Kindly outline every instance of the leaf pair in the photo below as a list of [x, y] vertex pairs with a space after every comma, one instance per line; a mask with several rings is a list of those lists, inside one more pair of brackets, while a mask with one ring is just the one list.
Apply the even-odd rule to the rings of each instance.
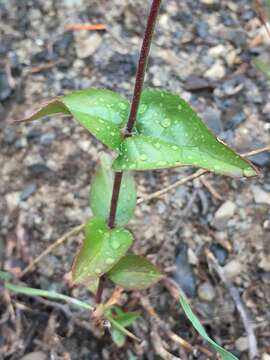
[[256, 171], [248, 161], [242, 158], [216, 138], [187, 103], [177, 95], [164, 91], [152, 89], [146, 89], [142, 94], [133, 136], [125, 139], [121, 136], [121, 131], [126, 125], [130, 108], [129, 102], [117, 93], [103, 89], [89, 89], [75, 92], [58, 98], [46, 104], [39, 110], [24, 120], [28, 121], [56, 113], [71, 114], [92, 134], [109, 148], [118, 152], [119, 155], [113, 165], [114, 170], [120, 171], [131, 170], [143, 170], [158, 169], [186, 165], [190, 165], [203, 168], [218, 173], [233, 176], [256, 176]]
[[132, 254], [125, 255], [128, 249], [131, 245], [133, 241], [133, 236], [129, 231], [123, 228], [109, 229], [103, 219], [97, 218], [93, 218], [87, 224], [85, 230], [85, 238], [82, 246], [78, 254], [75, 259], [72, 270], [73, 280], [77, 283], [84, 283], [91, 291], [95, 293], [97, 289], [98, 280], [103, 274], [107, 273], [108, 277], [116, 284], [127, 289], [145, 289], [161, 279], [162, 275], [155, 266], [151, 264], [148, 260], [141, 256]]
[[125, 312], [120, 308], [117, 306], [113, 306], [113, 307], [107, 310], [105, 314], [106, 317], [110, 322], [112, 326], [111, 331], [111, 335], [113, 340], [118, 347], [121, 347], [125, 344], [126, 338], [125, 332], [122, 330], [133, 324], [139, 316], [139, 313], [135, 312]]

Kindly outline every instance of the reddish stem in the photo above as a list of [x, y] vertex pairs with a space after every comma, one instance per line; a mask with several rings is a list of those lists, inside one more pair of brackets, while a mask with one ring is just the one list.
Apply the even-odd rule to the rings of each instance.
[[[137, 69], [134, 89], [130, 112], [126, 128], [123, 133], [125, 138], [132, 135], [132, 130], [134, 126], [136, 119], [141, 96], [143, 87], [148, 58], [153, 36], [155, 26], [161, 4], [161, 0], [153, 0], [148, 17], [142, 45]], [[108, 220], [108, 226], [110, 229], [114, 228], [117, 208], [123, 173], [121, 172], [116, 172], [115, 174], [111, 202], [110, 212]], [[106, 277], [104, 274], [100, 279], [96, 298], [96, 302], [100, 304], [101, 300]]]
[[[136, 119], [139, 105], [144, 82], [145, 74], [148, 58], [153, 36], [155, 26], [161, 3], [161, 0], [153, 0], [149, 14], [145, 31], [138, 64], [134, 89], [130, 112], [129, 117], [126, 128], [124, 132], [124, 137], [131, 136], [132, 130], [134, 126]], [[115, 175], [112, 195], [110, 212], [108, 220], [108, 224], [109, 228], [113, 228], [114, 226], [117, 207], [121, 184], [122, 178], [122, 173], [118, 171]]]

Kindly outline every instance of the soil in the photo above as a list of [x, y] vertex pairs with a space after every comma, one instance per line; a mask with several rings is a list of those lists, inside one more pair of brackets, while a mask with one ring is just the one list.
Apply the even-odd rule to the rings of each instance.
[[[0, 253], [2, 269], [18, 273], [54, 241], [67, 231], [90, 218], [89, 191], [91, 177], [103, 146], [69, 117], [54, 116], [50, 119], [14, 126], [12, 120], [21, 118], [31, 109], [50, 97], [89, 87], [106, 87], [131, 98], [140, 44], [150, 1], [115, 0], [111, 1], [54, 0], [1, 0], [0, 5], [0, 141], [1, 145], [0, 158]], [[193, 307], [210, 335], [241, 359], [248, 359], [247, 335], [233, 301], [224, 285], [207, 262], [205, 251], [210, 248], [238, 290], [250, 316], [257, 337], [260, 359], [270, 360], [270, 176], [270, 153], [263, 153], [250, 158], [260, 168], [260, 176], [250, 179], [236, 179], [208, 174], [203, 181], [197, 179], [137, 207], [135, 216], [129, 226], [137, 240], [133, 248], [134, 252], [148, 256], [186, 291]], [[219, 137], [241, 153], [270, 144], [269, 80], [253, 66], [256, 56], [270, 63], [269, 49], [270, 41], [250, 1], [168, 0], [163, 3], [149, 62], [146, 86], [165, 88], [179, 94], [191, 104]], [[158, 353], [152, 334], [153, 326], [136, 293], [128, 292], [121, 297], [124, 308], [141, 311], [141, 317], [130, 330], [144, 342], [137, 344], [129, 340], [120, 351], [112, 342], [107, 330], [103, 336], [97, 332], [88, 314], [55, 303], [13, 294], [10, 303], [6, 294], [2, 297], [0, 359], [172, 359]], [[74, 255], [82, 239], [82, 234], [69, 239], [40, 261], [22, 280], [29, 286], [58, 291], [94, 304], [94, 298], [82, 288], [71, 286], [68, 277]], [[142, 293], [149, 298], [153, 307], [170, 329], [196, 346], [206, 345], [185, 318], [178, 304], [161, 283]], [[194, 169], [184, 167], [176, 169], [135, 174], [139, 193], [142, 197], [192, 173]], [[162, 345], [173, 354], [184, 359], [207, 359], [206, 355], [196, 351], [189, 353], [161, 333]], [[64, 31], [67, 24], [106, 24], [106, 31]], [[106, 289], [104, 296], [108, 298], [112, 289]]]

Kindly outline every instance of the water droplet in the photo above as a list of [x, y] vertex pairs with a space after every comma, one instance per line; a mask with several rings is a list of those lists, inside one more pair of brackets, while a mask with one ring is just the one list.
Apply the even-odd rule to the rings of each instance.
[[172, 148], [174, 150], [178, 150], [178, 147], [175, 145], [173, 145]]
[[120, 245], [120, 243], [116, 240], [112, 240], [111, 245], [114, 250], [115, 250], [119, 249]]
[[140, 158], [142, 161], [146, 161], [147, 159], [147, 155], [146, 154], [142, 154], [140, 157]]
[[138, 111], [139, 114], [143, 114], [147, 109], [147, 106], [145, 104], [141, 104]]
[[95, 273], [99, 275], [100, 273], [101, 275], [102, 270], [100, 268], [96, 268], [95, 271]]
[[179, 104], [177, 108], [179, 109], [177, 110], [182, 110], [182, 108], [183, 108], [181, 104]]
[[112, 258], [107, 258], [105, 261], [106, 264], [108, 265], [112, 265], [113, 264], [115, 260]]
[[128, 106], [124, 103], [120, 103], [119, 105], [122, 110], [125, 110], [127, 107]]
[[169, 118], [164, 118], [161, 122], [162, 127], [166, 128], [170, 126], [171, 124], [171, 122]]

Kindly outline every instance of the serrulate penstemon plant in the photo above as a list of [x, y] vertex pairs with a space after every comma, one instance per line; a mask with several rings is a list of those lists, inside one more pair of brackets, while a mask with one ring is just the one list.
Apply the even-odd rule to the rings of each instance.
[[[136, 188], [131, 172], [152, 170], [187, 165], [198, 167], [220, 174], [238, 177], [250, 177], [256, 175], [256, 170], [251, 164], [214, 136], [188, 104], [180, 97], [167, 91], [158, 89], [143, 89], [144, 76], [155, 24], [162, 0], [153, 0], [148, 19], [138, 66], [133, 97], [131, 104], [126, 98], [113, 91], [102, 89], [93, 89], [77, 91], [54, 99], [41, 106], [41, 108], [23, 121], [32, 121], [52, 114], [61, 113], [71, 115], [85, 128], [108, 148], [114, 155], [102, 154], [95, 174], [92, 180], [90, 195], [91, 206], [94, 217], [89, 220], [85, 227], [85, 238], [72, 266], [72, 275], [75, 283], [84, 285], [96, 295], [99, 312], [111, 321], [113, 338], [119, 345], [123, 344], [125, 335], [121, 331], [137, 318], [137, 313], [127, 313], [115, 306], [106, 308], [101, 302], [105, 279], [125, 289], [138, 290], [147, 288], [160, 280], [163, 276], [159, 269], [143, 256], [128, 252], [134, 240], [133, 234], [124, 227], [129, 221], [133, 214], [136, 202]], [[233, 355], [217, 345], [208, 337], [183, 296], [180, 300], [184, 310], [196, 328], [220, 353], [223, 358], [236, 359]]]

